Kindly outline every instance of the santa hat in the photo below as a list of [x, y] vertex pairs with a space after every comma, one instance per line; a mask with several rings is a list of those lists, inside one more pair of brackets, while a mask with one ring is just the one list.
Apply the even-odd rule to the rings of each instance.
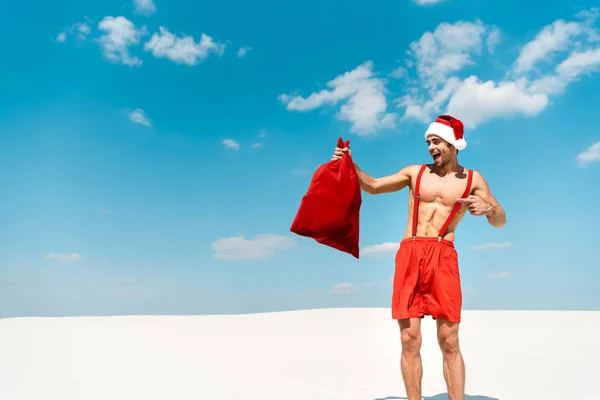
[[458, 150], [463, 150], [466, 148], [467, 144], [463, 136], [464, 127], [461, 121], [449, 115], [440, 115], [434, 122], [430, 124], [425, 134], [425, 138], [427, 139], [429, 135], [435, 135], [439, 137], [455, 147]]

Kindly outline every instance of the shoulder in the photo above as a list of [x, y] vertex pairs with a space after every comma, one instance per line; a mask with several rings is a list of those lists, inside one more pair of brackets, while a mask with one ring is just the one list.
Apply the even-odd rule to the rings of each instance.
[[423, 166], [423, 164], [410, 164], [405, 166], [396, 173], [409, 187], [412, 187], [414, 183], [417, 179], [419, 172]]
[[471, 169], [467, 169], [468, 171], [472, 173], [472, 184], [473, 188], [482, 188], [487, 186], [486, 180], [485, 179], [483, 175], [477, 170]]
[[466, 172], [472, 174], [473, 179], [474, 181], [477, 180], [483, 179], [483, 177], [481, 173], [477, 170], [469, 168], [465, 168]]
[[408, 176], [412, 177], [417, 175], [423, 166], [425, 164], [411, 164], [402, 168], [399, 172], [400, 173], [405, 174]]

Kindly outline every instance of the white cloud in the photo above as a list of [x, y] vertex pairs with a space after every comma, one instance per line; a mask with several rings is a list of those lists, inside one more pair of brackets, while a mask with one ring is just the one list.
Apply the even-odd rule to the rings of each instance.
[[414, 3], [421, 6], [430, 6], [438, 4], [446, 0], [413, 0]]
[[378, 281], [366, 282], [357, 284], [345, 282], [334, 285], [329, 289], [328, 293], [334, 295], [344, 295], [349, 294], [358, 293], [363, 291], [363, 289], [379, 285], [389, 285], [393, 280], [393, 278], [390, 278], [383, 281]]
[[538, 63], [542, 61], [550, 61], [552, 56], [555, 52], [568, 50], [570, 43], [571, 45], [572, 38], [582, 33], [585, 25], [577, 22], [567, 22], [561, 19], [545, 27], [537, 34], [535, 38], [523, 46], [518, 57], [515, 61], [513, 67], [514, 72], [519, 73], [524, 73], [529, 71]]
[[489, 53], [492, 54], [494, 53], [495, 49], [501, 42], [502, 38], [502, 34], [500, 29], [498, 28], [492, 28], [488, 35], [487, 39], [486, 40], [486, 46]]
[[559, 64], [556, 69], [558, 76], [565, 80], [571, 81], [579, 77], [584, 74], [595, 72], [600, 65], [600, 47], [598, 48], [585, 51], [575, 51], [571, 53], [569, 57]]
[[505, 271], [494, 274], [489, 274], [485, 277], [488, 279], [500, 279], [509, 277], [511, 275], [507, 272], [503, 272]]
[[152, 0], [133, 0], [134, 6], [134, 13], [137, 14], [147, 16], [152, 14], [156, 12], [156, 7]]
[[296, 176], [306, 176], [311, 174], [312, 172], [312, 171], [305, 169], [296, 169], [292, 171], [292, 174]]
[[62, 31], [56, 36], [55, 40], [61, 43], [67, 40], [68, 35], [75, 35], [76, 39], [82, 41], [86, 40], [92, 29], [90, 25], [92, 22], [88, 17], [84, 17], [85, 22], [78, 22], [73, 24]]
[[[368, 61], [354, 69], [339, 75], [325, 84], [326, 88], [304, 97], [295, 93], [280, 94], [278, 98], [291, 111], [305, 112], [326, 107], [339, 107], [337, 118], [351, 122], [351, 131], [360, 135], [371, 135], [382, 129], [396, 128], [397, 123], [412, 120], [428, 125], [438, 114], [448, 113], [460, 118], [468, 129], [473, 129], [493, 119], [516, 117], [535, 117], [548, 108], [554, 97], [565, 91], [569, 84], [600, 70], [600, 32], [594, 24], [600, 15], [599, 9], [579, 12], [575, 21], [557, 20], [543, 28], [521, 47], [515, 60], [510, 63], [503, 77], [482, 77], [477, 63], [485, 56], [493, 56], [502, 41], [502, 30], [477, 19], [473, 21], [444, 22], [411, 43], [407, 51], [408, 58], [403, 66], [397, 66], [386, 75], [390, 78], [403, 78], [402, 92], [393, 95], [392, 103], [400, 110], [401, 119], [387, 108], [389, 91], [386, 87], [387, 81], [378, 77], [373, 71], [373, 63]], [[491, 59], [491, 63], [497, 64], [498, 60]]]
[[145, 113], [143, 109], [138, 108], [136, 109], [127, 111], [127, 114], [130, 120], [133, 122], [147, 126], [151, 126], [151, 123], [149, 119]]
[[[158, 32], [154, 32], [150, 38], [144, 43], [143, 50], [150, 53], [157, 58], [166, 58], [178, 64], [183, 64], [192, 66], [198, 64], [212, 54], [222, 56], [226, 47], [225, 43], [216, 42], [212, 37], [202, 33], [198, 41], [192, 36], [183, 34], [179, 36], [172, 33], [164, 26], [160, 26]], [[130, 49], [137, 47], [149, 32], [145, 24], [137, 28], [133, 22], [122, 16], [115, 17], [111, 16], [106, 16], [99, 22], [98, 27], [100, 34], [95, 40], [100, 46], [106, 59], [111, 62], [132, 66], [139, 66], [143, 64], [141, 58], [130, 54]], [[65, 42], [71, 34], [76, 35], [77, 39], [86, 40], [92, 31], [90, 19], [86, 17], [86, 21], [74, 24], [66, 29], [62, 30], [52, 39], [60, 43]], [[137, 7], [136, 13], [143, 13], [147, 16], [150, 10], [155, 10], [152, 0], [133, 0]], [[243, 57], [253, 47], [245, 47], [238, 50], [238, 56]]]
[[240, 235], [228, 238], [223, 238], [219, 239], [212, 244], [215, 258], [219, 259], [238, 260], [250, 260], [265, 259], [273, 255], [278, 251], [289, 249], [294, 246], [294, 241], [289, 237], [278, 235], [265, 234], [258, 235], [253, 239], [246, 239]]
[[512, 247], [512, 243], [508, 242], [492, 242], [488, 243], [485, 243], [478, 245], [473, 246], [472, 249], [475, 250], [487, 250], [502, 249], [510, 247]]
[[129, 55], [129, 47], [136, 45], [140, 42], [141, 37], [146, 34], [146, 30], [145, 26], [140, 29], [136, 29], [134, 24], [126, 18], [121, 16], [117, 17], [107, 16], [99, 23], [99, 29], [106, 33], [99, 37], [98, 41], [102, 47], [105, 56], [110, 62], [119, 63], [130, 66], [138, 66], [142, 64], [142, 60], [137, 57]]
[[[545, 27], [529, 42], [524, 44], [510, 71], [501, 80], [483, 79], [472, 73], [466, 73], [465, 69], [475, 66], [475, 56], [482, 55], [484, 41], [489, 53], [493, 53], [495, 48], [500, 42], [500, 29], [489, 26], [478, 20], [471, 22], [460, 21], [454, 24], [442, 23], [432, 32], [426, 32], [421, 38], [410, 45], [408, 67], [414, 69], [419, 80], [407, 88], [406, 93], [395, 101], [398, 106], [406, 109], [401, 120], [415, 120], [428, 124], [437, 114], [448, 113], [456, 116], [462, 120], [467, 128], [475, 128], [480, 124], [494, 119], [515, 116], [533, 117], [545, 110], [551, 102], [551, 96], [561, 94], [570, 83], [600, 68], [600, 35], [593, 25], [598, 12], [578, 13], [584, 21], [569, 22], [558, 20]], [[565, 59], [556, 61], [556, 55], [562, 52], [568, 54]]]
[[600, 141], [598, 141], [582, 152], [575, 157], [578, 162], [580, 167], [584, 167], [588, 166], [592, 162], [600, 161]]
[[420, 39], [410, 44], [408, 53], [414, 60], [420, 83], [429, 89], [434, 89], [443, 84], [450, 74], [457, 72], [468, 66], [474, 65], [473, 55], [481, 53], [483, 45], [484, 35], [489, 34], [490, 29], [485, 26], [480, 20], [473, 22], [459, 21], [453, 24], [444, 22], [438, 25], [433, 32], [425, 32]]
[[92, 29], [90, 25], [88, 24], [92, 22], [89, 18], [85, 17], [85, 20], [88, 22], [77, 23], [73, 25], [73, 29], [76, 31], [78, 38], [82, 39], [86, 39], [88, 34], [90, 34]]
[[[500, 29], [485, 25], [480, 19], [473, 22], [459, 21], [453, 24], [444, 22], [438, 25], [433, 32], [425, 32], [419, 39], [412, 42], [409, 46], [408, 54], [411, 58], [406, 63], [409, 71], [414, 69], [418, 79], [408, 86], [407, 92], [395, 101], [398, 106], [406, 109], [401, 120], [414, 120], [424, 123], [430, 123], [433, 117], [443, 112], [445, 106], [452, 97], [465, 83], [456, 74], [468, 67], [475, 66], [475, 56], [483, 54], [484, 42], [489, 52], [493, 50], [500, 41]], [[467, 117], [460, 112], [457, 116], [466, 123]], [[465, 99], [455, 101], [456, 107], [465, 102]], [[466, 84], [472, 83], [467, 80]]]
[[460, 80], [453, 77], [446, 80], [443, 87], [428, 98], [418, 93], [418, 89], [412, 88], [409, 93], [396, 100], [397, 105], [405, 108], [405, 113], [401, 120], [414, 119], [423, 123], [430, 123], [433, 115], [441, 112], [442, 105], [446, 103], [451, 96], [461, 84]]
[[252, 47], [246, 46], [245, 47], [239, 48], [237, 53], [237, 57], [240, 58], [244, 57], [251, 49], [252, 51]]
[[212, 53], [222, 55], [226, 45], [214, 41], [213, 38], [203, 33], [197, 43], [193, 37], [189, 35], [184, 35], [179, 37], [168, 31], [168, 29], [161, 26], [158, 33], [154, 33], [149, 41], [145, 43], [144, 50], [152, 53], [155, 58], [166, 58], [178, 64], [183, 64], [191, 66], [195, 65], [202, 61]]
[[359, 288], [358, 287], [357, 285], [350, 283], [342, 283], [334, 285], [330, 290], [329, 293], [332, 294], [336, 295], [341, 294], [348, 294], [357, 292]]
[[296, 95], [281, 94], [278, 99], [286, 105], [287, 109], [293, 111], [307, 111], [326, 106], [333, 106], [343, 103], [337, 115], [339, 119], [351, 122], [351, 131], [361, 135], [370, 135], [381, 129], [395, 128], [396, 114], [387, 112], [387, 102], [385, 94], [386, 90], [382, 79], [376, 78], [373, 72], [373, 65], [372, 61], [368, 61], [353, 70], [340, 75], [325, 84], [329, 89], [324, 89], [318, 92], [314, 92], [306, 98]]
[[230, 148], [235, 150], [239, 150], [240, 146], [238, 142], [232, 139], [224, 139], [222, 142], [222, 143], [225, 147]]
[[361, 255], [366, 256], [373, 256], [393, 254], [397, 251], [399, 247], [399, 243], [395, 242], [385, 242], [385, 243], [374, 245], [364, 247], [361, 251]]
[[478, 124], [495, 117], [502, 117], [518, 115], [535, 116], [548, 106], [548, 97], [544, 94], [529, 93], [521, 82], [501, 82], [497, 84], [492, 81], [481, 82], [476, 76], [471, 76], [457, 86], [447, 105], [447, 111], [452, 115], [460, 115], [465, 126], [475, 128]]
[[569, 83], [577, 81], [582, 76], [597, 71], [600, 66], [600, 48], [596, 48], [583, 51], [575, 50], [564, 60], [556, 66], [554, 72], [549, 73], [533, 81], [529, 84], [528, 91], [532, 93], [540, 93], [548, 96], [561, 94], [565, 90]]
[[[258, 148], [262, 147], [262, 141], [256, 141], [258, 142], [254, 142], [251, 146], [253, 148]], [[264, 132], [260, 132], [258, 135], [259, 139], [263, 139], [267, 137], [266, 133]]]
[[406, 77], [408, 74], [408, 70], [405, 68], [400, 66], [392, 70], [392, 72], [388, 75], [391, 77], [396, 79], [400, 79]]
[[45, 258], [49, 260], [53, 260], [66, 263], [79, 261], [81, 257], [79, 254], [75, 253], [50, 253], [45, 255]]

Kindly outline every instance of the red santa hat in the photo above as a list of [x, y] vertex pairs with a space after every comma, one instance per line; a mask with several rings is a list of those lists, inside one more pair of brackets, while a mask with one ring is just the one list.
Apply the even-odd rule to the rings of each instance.
[[464, 133], [464, 127], [461, 121], [449, 115], [440, 115], [434, 122], [430, 124], [425, 134], [426, 139], [431, 135], [435, 135], [452, 145], [458, 150], [464, 150], [467, 145], [463, 135]]

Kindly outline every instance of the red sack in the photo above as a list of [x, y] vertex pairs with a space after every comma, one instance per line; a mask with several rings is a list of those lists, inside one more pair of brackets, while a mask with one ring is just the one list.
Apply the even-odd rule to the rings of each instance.
[[[360, 186], [354, 165], [350, 155], [345, 152], [341, 160], [332, 160], [320, 166], [314, 174], [307, 192], [303, 197], [298, 212], [289, 230], [298, 235], [311, 238], [320, 243], [350, 254], [359, 259], [359, 215], [362, 199]], [[339, 137], [337, 147], [342, 148], [349, 146], [349, 141], [344, 142]]]

